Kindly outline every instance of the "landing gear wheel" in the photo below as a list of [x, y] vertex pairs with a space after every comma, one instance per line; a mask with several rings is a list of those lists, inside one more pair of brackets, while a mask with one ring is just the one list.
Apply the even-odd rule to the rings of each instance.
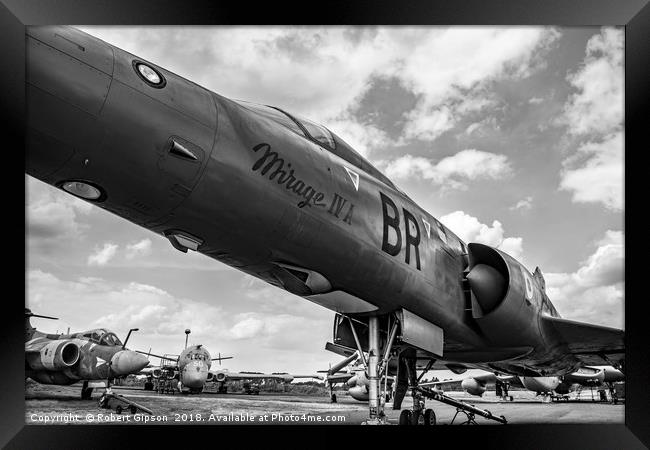
[[131, 405], [129, 409], [130, 409], [131, 414], [136, 414], [137, 412], [137, 407], [132, 405]]
[[424, 420], [424, 425], [436, 425], [436, 417], [434, 411], [431, 409], [426, 409], [423, 416]]
[[412, 414], [411, 410], [402, 410], [399, 417], [399, 425], [410, 425], [411, 423]]
[[330, 397], [331, 403], [337, 403], [337, 398], [336, 394], [331, 394], [331, 399]]
[[412, 411], [411, 418], [411, 425], [423, 425], [424, 423], [424, 419], [423, 415], [421, 411]]
[[151, 391], [153, 390], [153, 383], [151, 382], [145, 382], [144, 386], [144, 390]]
[[121, 414], [123, 409], [121, 405], [117, 405], [115, 410], [117, 414]]

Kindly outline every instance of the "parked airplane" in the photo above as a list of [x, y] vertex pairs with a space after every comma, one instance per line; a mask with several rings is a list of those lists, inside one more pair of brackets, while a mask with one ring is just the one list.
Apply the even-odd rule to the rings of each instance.
[[239, 372], [231, 372], [226, 369], [215, 371], [210, 371], [207, 381], [211, 381], [217, 384], [219, 393], [227, 393], [227, 388], [226, 383], [230, 381], [243, 381], [247, 382], [262, 381], [274, 381], [284, 383], [291, 383], [294, 379], [305, 378], [319, 378], [315, 375], [300, 375], [290, 374], [286, 372], [276, 372], [272, 373], [252, 372], [245, 371]]
[[429, 373], [433, 375], [435, 381], [424, 381], [419, 384], [422, 386], [434, 386], [443, 387], [450, 384], [459, 384], [464, 391], [472, 395], [481, 396], [487, 391], [488, 384], [494, 384], [499, 387], [496, 389], [501, 392], [501, 397], [508, 400], [508, 387], [514, 382], [518, 381], [517, 376], [497, 374], [480, 369], [469, 369], [461, 374], [450, 373], [446, 371], [435, 370]]
[[334, 342], [368, 354], [369, 423], [384, 423], [381, 380], [392, 361], [397, 377], [393, 407], [398, 410], [409, 386], [414, 397], [414, 410], [402, 412], [402, 423], [433, 415], [424, 409], [424, 397], [437, 398], [428, 388], [418, 386], [417, 362], [428, 361], [429, 369], [457, 365], [528, 377], [568, 375], [585, 365], [624, 363], [624, 331], [561, 318], [546, 294], [544, 278], [538, 268], [533, 274], [507, 253], [483, 244], [466, 243], [424, 210], [338, 136], [321, 125], [278, 108], [224, 98], [154, 64], [70, 27], [26, 27], [26, 88], [27, 110], [26, 173], [168, 238], [177, 250], [199, 252], [336, 312]]
[[187, 393], [198, 393], [202, 392], [205, 384], [210, 377], [210, 369], [212, 361], [233, 358], [229, 357], [212, 358], [209, 352], [202, 344], [188, 346], [177, 356], [170, 357], [170, 355], [159, 355], [148, 353], [147, 354], [168, 362], [168, 364], [162, 363], [160, 367], [153, 367], [145, 369], [140, 373], [149, 373], [156, 379], [164, 374], [177, 381], [177, 387], [180, 392]]
[[103, 328], [68, 334], [46, 334], [31, 326], [30, 317], [57, 319], [52, 317], [33, 314], [29, 309], [25, 308], [26, 339], [25, 348], [25, 375], [33, 380], [43, 384], [68, 385], [83, 381], [81, 399], [90, 399], [94, 387], [89, 387], [89, 381], [104, 381], [108, 384], [110, 379], [138, 372], [150, 362], [146, 357], [125, 347], [132, 331], [137, 331], [137, 329], [130, 330], [124, 343], [112, 332]]
[[619, 370], [611, 366], [585, 366], [570, 374], [562, 376], [559, 384], [554, 390], [555, 394], [562, 398], [566, 398], [569, 392], [577, 391], [579, 396], [585, 386], [591, 390], [593, 400], [593, 388], [601, 388], [605, 387], [609, 390], [612, 401], [617, 403], [618, 397], [613, 383], [624, 381], [625, 379], [624, 374]]
[[[227, 392], [226, 382], [231, 381], [273, 380], [288, 383], [295, 378], [312, 378], [312, 375], [293, 375], [286, 373], [278, 373], [266, 374], [258, 372], [231, 372], [226, 369], [211, 370], [212, 361], [220, 361], [234, 358], [231, 356], [212, 358], [208, 350], [202, 344], [187, 346], [188, 337], [191, 331], [186, 329], [185, 349], [178, 356], [172, 355], [155, 355], [147, 351], [146, 355], [157, 357], [166, 362], [157, 367], [150, 367], [143, 369], [140, 373], [149, 375], [154, 378], [158, 378], [164, 376], [177, 381], [177, 387], [180, 392], [187, 393], [201, 393], [208, 382], [218, 383], [218, 392], [223, 393]], [[137, 351], [144, 354], [145, 352]]]
[[545, 397], [543, 399], [564, 398], [570, 392], [586, 387], [592, 388], [605, 386], [609, 389], [613, 399], [615, 399], [613, 383], [624, 380], [623, 373], [611, 366], [585, 366], [580, 368], [575, 372], [563, 376], [543, 377], [518, 377], [506, 375], [499, 375], [479, 369], [471, 369], [461, 375], [443, 376], [438, 372], [434, 371], [434, 376], [439, 379], [435, 382], [421, 383], [421, 385], [434, 385], [439, 386], [451, 383], [460, 383], [463, 390], [472, 395], [481, 396], [486, 392], [488, 384], [494, 383], [501, 390], [505, 389], [506, 397], [508, 385], [518, 385]]
[[[157, 355], [147, 352], [137, 351], [140, 353], [160, 358], [161, 362], [160, 367], [149, 367], [140, 372], [146, 374], [154, 378], [159, 378], [163, 376], [170, 379], [177, 380], [177, 387], [180, 392], [187, 393], [199, 393], [203, 391], [204, 386], [210, 375], [209, 372], [211, 367], [212, 361], [218, 360], [231, 359], [231, 356], [223, 357], [212, 358], [208, 350], [201, 344], [188, 346], [188, 340], [191, 329], [185, 329], [185, 347], [179, 355]], [[145, 384], [145, 389], [152, 389], [153, 385], [149, 382]]]

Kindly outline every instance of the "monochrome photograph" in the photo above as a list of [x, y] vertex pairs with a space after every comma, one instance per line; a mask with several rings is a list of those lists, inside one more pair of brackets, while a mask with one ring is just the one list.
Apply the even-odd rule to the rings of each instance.
[[25, 27], [25, 425], [95, 424], [296, 425], [625, 424], [625, 256], [624, 129], [625, 27], [619, 26], [162, 26], [32, 25]]

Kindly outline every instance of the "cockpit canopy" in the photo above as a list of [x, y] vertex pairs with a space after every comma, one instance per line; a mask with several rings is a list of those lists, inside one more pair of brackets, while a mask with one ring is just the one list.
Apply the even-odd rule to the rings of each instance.
[[385, 184], [395, 189], [398, 189], [391, 181], [371, 164], [348, 144], [325, 127], [310, 120], [305, 118], [290, 114], [276, 107], [257, 104], [239, 100], [234, 100], [237, 104], [266, 118], [319, 145], [328, 151], [371, 175]]
[[122, 343], [116, 334], [106, 329], [101, 328], [87, 331], [77, 334], [77, 338], [85, 339], [97, 344], [101, 345], [112, 346], [122, 346]]
[[183, 350], [180, 356], [180, 361], [199, 360], [209, 362], [211, 362], [211, 357], [209, 352], [201, 345], [192, 345]]

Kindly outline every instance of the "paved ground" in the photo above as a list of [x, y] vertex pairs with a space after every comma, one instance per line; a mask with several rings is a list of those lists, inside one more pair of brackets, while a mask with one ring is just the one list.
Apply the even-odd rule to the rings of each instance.
[[[143, 390], [114, 388], [115, 392], [145, 406], [154, 412], [153, 416], [146, 414], [115, 414], [112, 410], [98, 408], [98, 400], [104, 389], [96, 389], [91, 400], [80, 400], [80, 386], [49, 386], [40, 385], [26, 389], [26, 424], [63, 423], [87, 424], [91, 423], [124, 424], [218, 424], [222, 423], [253, 424], [359, 424], [367, 418], [367, 406], [340, 392], [338, 404], [331, 404], [328, 397], [263, 392], [254, 396], [239, 394], [161, 395]], [[450, 392], [449, 395], [488, 410], [495, 416], [505, 416], [509, 423], [624, 423], [624, 404], [591, 402], [590, 393], [583, 394], [581, 401], [554, 403], [544, 403], [532, 393], [525, 391], [510, 391], [514, 398], [514, 402], [502, 402], [491, 393], [486, 393], [482, 399], [458, 392]], [[426, 406], [434, 409], [439, 424], [450, 424], [456, 411], [454, 407], [434, 401], [428, 401]], [[390, 423], [397, 423], [400, 411], [393, 411], [390, 402], [386, 407], [386, 414]], [[476, 421], [480, 424], [499, 424], [476, 415]], [[410, 408], [411, 402], [408, 396], [403, 403], [403, 408]], [[455, 423], [464, 421], [464, 417], [459, 415]]]

